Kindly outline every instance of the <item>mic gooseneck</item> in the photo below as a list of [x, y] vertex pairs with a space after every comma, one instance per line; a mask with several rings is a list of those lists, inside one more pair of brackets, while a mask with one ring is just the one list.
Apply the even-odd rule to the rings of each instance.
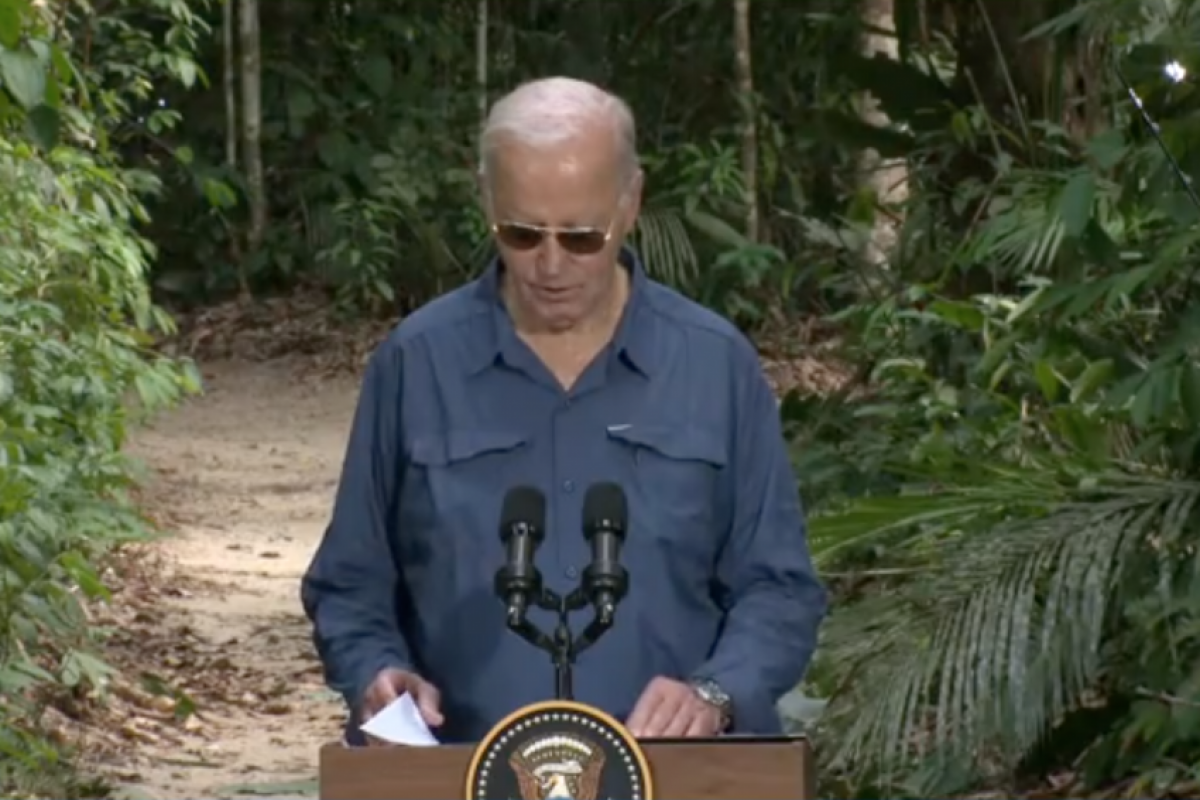
[[500, 537], [505, 547], [505, 562], [495, 576], [495, 592], [505, 601], [510, 627], [523, 623], [529, 604], [537, 604], [542, 592], [542, 578], [534, 563], [536, 551], [545, 537], [546, 500], [542, 492], [531, 486], [518, 486], [509, 491], [504, 498], [501, 514]]
[[583, 507], [583, 532], [591, 547], [592, 561], [584, 570], [584, 587], [596, 611], [600, 624], [606, 626], [611, 623], [617, 604], [628, 591], [628, 573], [619, 561], [628, 525], [628, 507], [624, 490], [615, 483], [606, 482], [592, 485], [585, 496]]

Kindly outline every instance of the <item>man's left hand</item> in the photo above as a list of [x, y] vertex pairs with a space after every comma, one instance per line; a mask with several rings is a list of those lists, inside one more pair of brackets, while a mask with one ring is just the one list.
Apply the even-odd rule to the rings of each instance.
[[718, 735], [721, 727], [721, 713], [717, 708], [706, 702], [686, 683], [658, 676], [651, 681], [643, 692], [628, 720], [626, 726], [634, 736], [639, 738], [662, 737], [708, 737]]

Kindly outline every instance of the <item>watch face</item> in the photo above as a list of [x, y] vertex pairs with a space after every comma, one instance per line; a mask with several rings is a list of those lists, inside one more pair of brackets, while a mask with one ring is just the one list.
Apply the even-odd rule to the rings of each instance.
[[700, 695], [705, 701], [724, 709], [729, 705], [730, 699], [726, 693], [714, 682], [710, 681], [705, 681], [697, 684], [696, 689]]

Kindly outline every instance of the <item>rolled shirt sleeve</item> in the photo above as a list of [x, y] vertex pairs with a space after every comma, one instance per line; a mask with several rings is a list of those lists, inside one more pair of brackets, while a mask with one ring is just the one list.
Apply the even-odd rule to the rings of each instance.
[[768, 734], [781, 729], [775, 703], [799, 684], [815, 650], [819, 626], [828, 610], [827, 591], [816, 575], [808, 549], [804, 513], [780, 421], [778, 407], [755, 353], [743, 354], [736, 373], [740, 374], [735, 444], [732, 528], [718, 558], [717, 579], [728, 599], [722, 630], [710, 658], [694, 675], [715, 680], [732, 699], [735, 732]]
[[400, 415], [403, 375], [400, 346], [391, 338], [378, 347], [368, 362], [345, 456], [330, 522], [302, 580], [301, 599], [306, 614], [313, 624], [313, 641], [324, 666], [327, 683], [342, 695], [355, 714], [365, 691], [379, 671], [387, 667], [410, 668], [412, 658], [399, 626], [396, 610], [400, 576], [393, 550], [393, 531], [400, 480], [403, 472]]

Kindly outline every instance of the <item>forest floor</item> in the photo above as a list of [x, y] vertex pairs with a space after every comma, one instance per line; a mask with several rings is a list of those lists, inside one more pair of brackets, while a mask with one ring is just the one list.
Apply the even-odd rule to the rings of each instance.
[[313, 797], [318, 747], [339, 737], [343, 711], [339, 699], [325, 688], [299, 601], [299, 581], [328, 518], [357, 392], [357, 382], [346, 376], [305, 383], [296, 379], [289, 363], [236, 361], [204, 364], [205, 395], [137, 432], [130, 449], [150, 467], [144, 501], [151, 514], [172, 535], [145, 547], [118, 572], [119, 589], [109, 609], [121, 631], [109, 642], [109, 654], [137, 689], [125, 693], [127, 722], [119, 729], [129, 746], [111, 749], [103, 766], [124, 796], [156, 799], [248, 796]]
[[[366, 354], [386, 332], [386, 323], [348, 332], [319, 311], [321, 301], [291, 301], [216, 309], [188, 321], [187, 333], [170, 346], [197, 357], [204, 379], [204, 393], [136, 431], [129, 449], [148, 469], [141, 503], [166, 536], [120, 554], [106, 579], [115, 590], [111, 602], [93, 609], [96, 623], [114, 629], [105, 654], [121, 671], [106, 703], [57, 719], [66, 736], [82, 742], [88, 766], [99, 766], [116, 795], [129, 798], [315, 797], [318, 748], [339, 737], [343, 711], [340, 700], [325, 688], [299, 601], [299, 580], [328, 521]], [[813, 359], [770, 360], [768, 370], [776, 384], [826, 386], [839, 378]]]

